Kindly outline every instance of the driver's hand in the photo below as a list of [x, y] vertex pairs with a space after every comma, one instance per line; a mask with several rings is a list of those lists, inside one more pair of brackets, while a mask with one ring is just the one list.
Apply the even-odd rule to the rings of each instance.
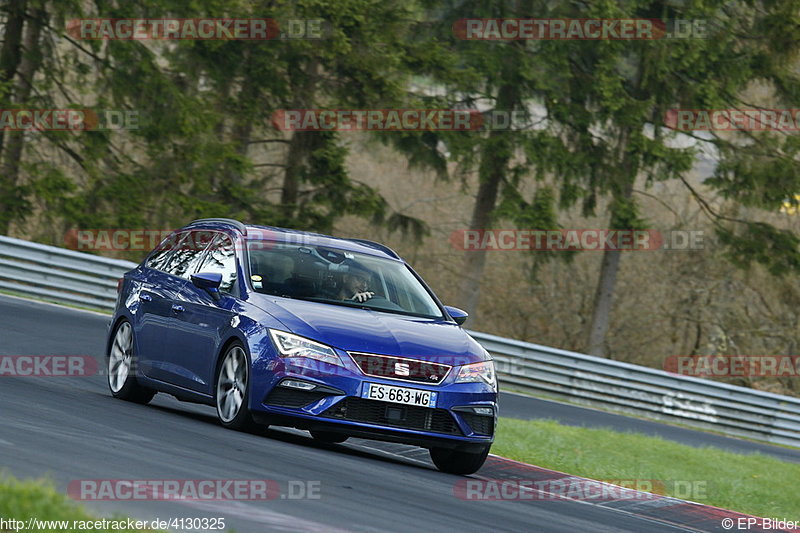
[[366, 291], [364, 292], [359, 292], [355, 293], [351, 299], [361, 303], [365, 302], [374, 296], [374, 292], [370, 292]]

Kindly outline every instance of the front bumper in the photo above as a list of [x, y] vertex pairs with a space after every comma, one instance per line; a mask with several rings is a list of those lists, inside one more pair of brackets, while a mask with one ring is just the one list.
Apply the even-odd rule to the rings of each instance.
[[[363, 375], [357, 367], [349, 368], [301, 358], [294, 359], [265, 358], [254, 361], [253, 368], [250, 409], [256, 421], [264, 424], [288, 426], [311, 430], [336, 432], [350, 436], [404, 443], [427, 447], [454, 448], [467, 451], [477, 451], [492, 443], [497, 419], [497, 393], [487, 385], [479, 383], [455, 383], [455, 372], [438, 386]], [[436, 404], [434, 408], [406, 405], [362, 398], [364, 383], [375, 383], [436, 392]], [[281, 386], [286, 379], [316, 385], [313, 389], [307, 391]], [[481, 413], [490, 407], [492, 415], [475, 413], [474, 407], [480, 407]]]

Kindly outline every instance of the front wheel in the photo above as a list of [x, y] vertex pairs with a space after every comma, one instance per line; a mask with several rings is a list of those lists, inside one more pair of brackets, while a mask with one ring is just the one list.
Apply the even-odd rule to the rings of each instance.
[[483, 465], [489, 453], [490, 446], [487, 446], [479, 452], [468, 452], [456, 450], [440, 448], [432, 448], [429, 450], [432, 461], [440, 471], [452, 474], [461, 475], [468, 475], [477, 472]]
[[237, 342], [231, 345], [220, 360], [215, 391], [215, 402], [218, 419], [224, 427], [242, 431], [252, 431], [259, 428], [253, 420], [248, 408], [249, 388], [249, 363], [243, 347]]
[[155, 391], [141, 386], [137, 381], [135, 375], [136, 361], [132, 328], [128, 321], [122, 321], [117, 327], [108, 360], [108, 382], [112, 395], [116, 398], [141, 404], [146, 404], [155, 396]]

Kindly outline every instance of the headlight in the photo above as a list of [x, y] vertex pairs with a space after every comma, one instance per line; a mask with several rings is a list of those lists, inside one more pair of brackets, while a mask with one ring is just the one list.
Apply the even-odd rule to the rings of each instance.
[[278, 330], [269, 329], [271, 336], [280, 356], [283, 357], [301, 357], [308, 358], [335, 365], [343, 366], [341, 360], [333, 349], [328, 346], [294, 334]]
[[489, 385], [496, 391], [497, 385], [494, 364], [492, 360], [469, 364], [460, 367], [459, 373], [456, 379], [456, 383], [475, 382], [483, 382]]

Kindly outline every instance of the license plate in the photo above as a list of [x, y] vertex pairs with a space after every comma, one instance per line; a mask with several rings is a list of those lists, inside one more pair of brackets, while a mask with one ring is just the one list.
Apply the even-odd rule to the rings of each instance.
[[372, 383], [365, 383], [362, 393], [362, 398], [394, 403], [433, 408], [436, 404], [436, 392]]

